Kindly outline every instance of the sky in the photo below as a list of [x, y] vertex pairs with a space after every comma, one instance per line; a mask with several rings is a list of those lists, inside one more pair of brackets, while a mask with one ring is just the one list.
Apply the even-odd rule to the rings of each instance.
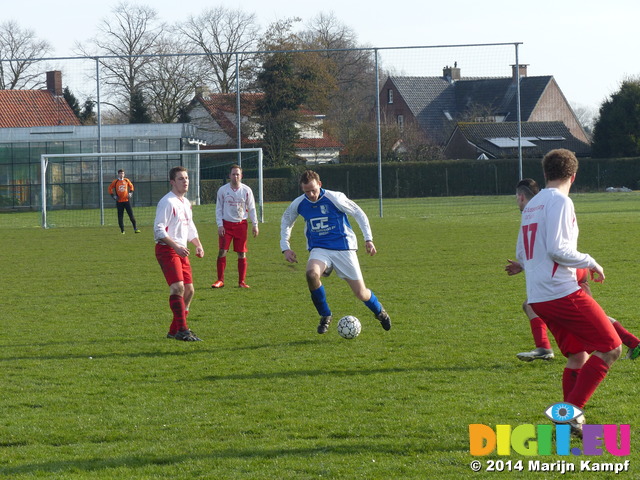
[[[298, 16], [305, 22], [320, 13], [332, 13], [343, 24], [355, 32], [359, 44], [378, 48], [391, 47], [480, 44], [489, 43], [523, 43], [518, 46], [519, 63], [528, 65], [528, 75], [553, 75], [569, 103], [597, 110], [603, 101], [618, 90], [622, 80], [631, 76], [640, 76], [640, 36], [637, 25], [640, 14], [640, 3], [636, 0], [538, 0], [534, 2], [498, 0], [463, 0], [444, 2], [418, 0], [393, 2], [374, 0], [363, 2], [339, 0], [323, 0], [316, 2], [285, 0], [247, 0], [239, 1], [191, 0], [183, 3], [172, 0], [150, 0], [130, 2], [154, 7], [163, 21], [172, 22], [182, 21], [209, 8], [220, 6], [256, 14], [259, 23], [264, 27], [278, 19]], [[0, 22], [15, 20], [21, 27], [33, 30], [38, 38], [49, 41], [53, 45], [55, 57], [74, 56], [74, 44], [92, 38], [101, 19], [107, 18], [119, 1], [88, 2], [84, 0], [66, 0], [62, 2], [50, 2], [42, 0], [23, 0], [19, 2], [4, 2]], [[465, 65], [461, 65], [463, 77]]]

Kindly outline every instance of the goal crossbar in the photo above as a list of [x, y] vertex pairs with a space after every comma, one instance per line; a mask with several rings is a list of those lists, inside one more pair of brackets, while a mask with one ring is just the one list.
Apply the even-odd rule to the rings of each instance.
[[[51, 154], [41, 154], [41, 171], [42, 227], [48, 229], [47, 218], [46, 172], [50, 159], [61, 158], [76, 158], [87, 157], [98, 158], [99, 170], [99, 184], [100, 192], [104, 192], [104, 185], [102, 163], [102, 157], [145, 157], [161, 155], [197, 155], [196, 160], [196, 165], [197, 185], [200, 186], [200, 154], [206, 154], [256, 152], [258, 156], [258, 218], [261, 223], [264, 223], [263, 180], [263, 153], [262, 148], [235, 148], [237, 149], [195, 150], [189, 150], [134, 152], [87, 153]], [[104, 204], [103, 195], [99, 194], [100, 212], [100, 224], [104, 226]], [[200, 196], [197, 192], [198, 204]]]

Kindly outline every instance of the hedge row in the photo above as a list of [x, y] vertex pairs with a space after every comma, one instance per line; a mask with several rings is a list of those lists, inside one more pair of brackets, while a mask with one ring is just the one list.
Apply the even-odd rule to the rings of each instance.
[[[519, 179], [519, 164], [516, 158], [485, 161], [473, 160], [454, 160], [407, 163], [387, 163], [382, 165], [382, 193], [384, 198], [402, 198], [413, 197], [512, 194]], [[602, 191], [608, 187], [627, 187], [633, 189], [640, 189], [640, 158], [608, 159], [590, 159], [581, 159], [576, 187], [578, 191]], [[350, 198], [377, 198], [379, 194], [378, 164], [332, 164], [310, 167], [320, 175], [324, 187], [345, 192]], [[264, 201], [290, 201], [301, 193], [297, 180], [305, 167], [296, 166], [264, 169]], [[530, 177], [543, 184], [540, 159], [524, 159], [522, 167], [523, 177]], [[201, 197], [204, 203], [215, 202], [216, 191], [222, 184], [223, 180], [202, 180]], [[256, 173], [245, 169], [245, 182], [257, 193]]]

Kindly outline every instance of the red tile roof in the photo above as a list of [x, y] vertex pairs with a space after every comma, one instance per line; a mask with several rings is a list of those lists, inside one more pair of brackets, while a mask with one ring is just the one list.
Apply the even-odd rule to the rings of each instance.
[[81, 124], [63, 97], [54, 95], [48, 90], [0, 90], [0, 128], [22, 128], [46, 126], [72, 125], [77, 126]]

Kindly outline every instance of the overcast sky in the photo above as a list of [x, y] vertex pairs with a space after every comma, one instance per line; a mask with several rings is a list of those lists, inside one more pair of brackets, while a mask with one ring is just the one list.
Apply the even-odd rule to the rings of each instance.
[[[640, 4], [637, 0], [539, 0], [530, 2], [503, 0], [463, 0], [444, 2], [419, 0], [390, 2], [378, 0], [363, 2], [339, 0], [322, 0], [315, 2], [284, 0], [247, 0], [239, 1], [192, 0], [181, 2], [174, 0], [150, 0], [133, 3], [153, 6], [163, 20], [170, 22], [181, 21], [208, 8], [223, 6], [255, 13], [260, 23], [265, 26], [277, 19], [296, 16], [305, 21], [322, 12], [333, 13], [338, 20], [355, 31], [360, 44], [375, 47], [453, 45], [487, 43], [523, 43], [518, 48], [520, 64], [528, 64], [528, 75], [553, 75], [569, 101], [597, 109], [603, 100], [616, 91], [624, 78], [640, 75], [640, 35], [638, 31]], [[95, 28], [103, 18], [107, 17], [117, 1], [66, 0], [62, 3], [40, 0], [4, 1], [0, 21], [15, 20], [22, 27], [34, 30], [37, 36], [52, 43], [56, 56], [72, 56], [75, 42], [87, 40], [95, 34]], [[439, 67], [427, 75], [439, 75], [444, 64]], [[459, 61], [463, 75], [470, 67]]]

